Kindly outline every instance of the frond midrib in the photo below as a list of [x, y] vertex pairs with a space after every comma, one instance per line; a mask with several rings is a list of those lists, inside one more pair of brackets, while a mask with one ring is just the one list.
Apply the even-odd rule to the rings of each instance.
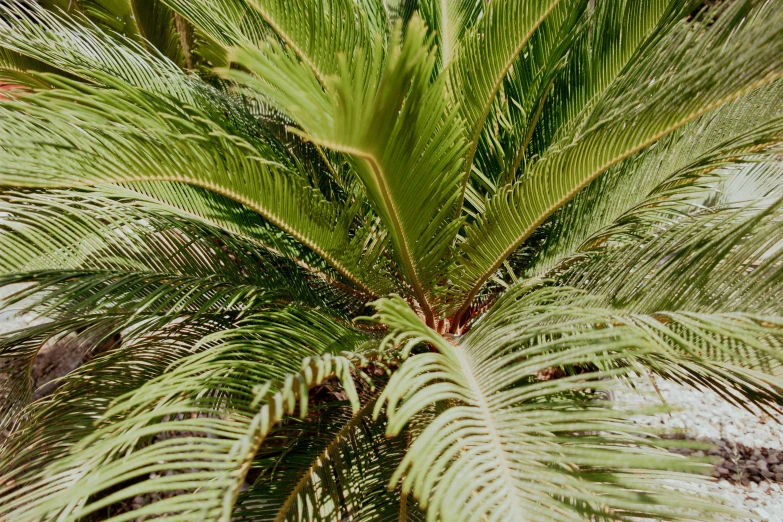
[[352, 430], [355, 426], [371, 412], [377, 402], [378, 396], [377, 395], [358, 411], [353, 416], [333, 437], [330, 443], [318, 455], [313, 461], [308, 469], [304, 471], [296, 485], [288, 495], [275, 516], [274, 522], [284, 522], [287, 513], [291, 506], [296, 500], [299, 494], [311, 479], [312, 475], [321, 464], [321, 462], [326, 460], [331, 453], [343, 440], [348, 432]]
[[409, 244], [409, 240], [402, 225], [402, 221], [391, 194], [384, 172], [376, 155], [364, 150], [332, 143], [320, 143], [329, 148], [338, 152], [355, 156], [365, 161], [369, 166], [377, 182], [395, 232], [399, 240], [402, 260], [410, 279], [410, 283], [428, 322], [434, 323], [434, 315], [428, 301], [415, 264]]
[[481, 115], [475, 125], [468, 152], [465, 170], [466, 174], [461, 189], [460, 203], [459, 208], [462, 209], [466, 187], [469, 180], [471, 171], [482, 132], [494, 100], [506, 76], [516, 60], [536, 31], [549, 15], [559, 4], [561, 0], [555, 0], [545, 11], [520, 41], [496, 78], [492, 88], [490, 94], [485, 101]]
[[[183, 183], [208, 190], [229, 198], [246, 206], [256, 212], [275, 226], [293, 237], [302, 244], [311, 249], [345, 277], [367, 294], [376, 295], [369, 287], [338, 260], [306, 236], [287, 224], [283, 219], [255, 201], [235, 191], [210, 181], [193, 179], [182, 176], [128, 176], [127, 179], [113, 179], [111, 183], [153, 182], [158, 181]], [[80, 184], [76, 183], [71, 187], [84, 186], [95, 186], [94, 184], [86, 183]]]
[[517, 501], [512, 504], [516, 507], [516, 520], [522, 520], [525, 518], [519, 510], [520, 503], [516, 494], [516, 490], [513, 485], [514, 481], [509, 460], [501, 442], [498, 428], [495, 424], [493, 416], [484, 394], [477, 380], [463, 351], [462, 346], [456, 345], [451, 348], [460, 365], [467, 380], [468, 385], [473, 389], [475, 397], [477, 401], [476, 405], [483, 415], [486, 427], [490, 437], [490, 443], [493, 448], [493, 452], [503, 471], [501, 471], [507, 482], [511, 487], [511, 493]]

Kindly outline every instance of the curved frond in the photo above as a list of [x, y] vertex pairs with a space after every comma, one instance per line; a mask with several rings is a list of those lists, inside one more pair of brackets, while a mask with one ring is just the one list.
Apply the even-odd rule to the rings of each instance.
[[648, 216], [636, 215], [634, 220], [619, 225], [607, 233], [605, 240], [578, 255], [583, 258], [560, 276], [563, 283], [608, 295], [615, 306], [633, 311], [650, 313], [662, 310], [700, 312], [745, 312], [761, 314], [777, 314], [783, 288], [783, 230], [781, 224], [783, 201], [778, 193], [774, 205], [758, 210], [752, 205], [737, 209], [677, 216], [650, 210]]
[[553, 82], [549, 95], [541, 108], [542, 114], [535, 131], [531, 136], [527, 158], [543, 155], [553, 142], [579, 121], [579, 115], [595, 100], [600, 97], [613, 82], [647, 53], [649, 43], [669, 31], [689, 13], [696, 2], [685, 0], [655, 0], [644, 2], [636, 2], [632, 0], [616, 0], [609, 2], [593, 2], [584, 24], [577, 28], [569, 46], [569, 52], [562, 69]]
[[[391, 379], [382, 395], [389, 411], [389, 435], [394, 435], [418, 412], [434, 402], [449, 404], [414, 440], [391, 484], [402, 483], [403, 491], [412, 491], [428, 510], [428, 519], [571, 520], [647, 517], [659, 520], [705, 520], [712, 509], [708, 503], [665, 487], [666, 481], [683, 475], [669, 470], [689, 470], [687, 463], [655, 448], [654, 440], [641, 437], [639, 427], [621, 420], [628, 412], [602, 407], [585, 390], [610, 388], [611, 367], [622, 366], [622, 360], [646, 353], [633, 334], [621, 328], [588, 328], [606, 312], [594, 298], [565, 289], [546, 289], [530, 292], [526, 288], [506, 297], [467, 336], [447, 341], [430, 330], [398, 299], [377, 302], [379, 320], [389, 325], [406, 352], [424, 340], [437, 350], [410, 356]], [[547, 368], [579, 364], [608, 368], [548, 381], [537, 380], [537, 374]]]
[[12, 3], [2, 3], [0, 7], [0, 46], [33, 58], [65, 72], [92, 82], [103, 83], [103, 76], [107, 75], [122, 80], [139, 88], [171, 96], [188, 103], [195, 102], [189, 78], [176, 64], [160, 55], [151, 54], [138, 42], [118, 36], [110, 36], [96, 26], [62, 14], [58, 15], [45, 10], [34, 3], [25, 7]]
[[356, 173], [362, 181], [374, 208], [386, 226], [396, 259], [429, 321], [433, 322], [432, 304], [435, 285], [442, 276], [444, 258], [462, 222], [452, 219], [458, 196], [452, 188], [458, 183], [464, 150], [460, 123], [455, 112], [449, 113], [443, 94], [443, 77], [431, 84], [434, 59], [421, 21], [413, 20], [408, 26], [404, 41], [397, 35], [384, 57], [381, 40], [370, 48], [358, 49], [352, 59], [342, 58], [339, 77], [330, 78], [325, 91], [307, 67], [279, 45], [269, 41], [267, 49], [241, 48], [234, 52], [235, 61], [258, 76], [254, 77], [238, 72], [226, 71], [226, 75], [260, 94], [301, 126], [307, 139], [351, 157]]
[[[277, 448], [272, 444], [256, 463], [261, 465], [261, 474], [252, 487], [240, 495], [233, 520], [242, 521], [270, 520], [327, 521], [349, 518], [365, 521], [424, 521], [411, 497], [401, 496], [399, 489], [389, 490], [388, 484], [394, 469], [399, 465], [407, 449], [405, 436], [385, 438], [385, 423], [372, 420], [371, 415], [380, 391], [367, 397], [360, 411], [353, 413], [344, 404], [324, 405], [314, 418], [281, 426], [279, 436], [285, 446]], [[272, 441], [276, 435], [273, 431], [269, 437]]]
[[[303, 0], [293, 4], [285, 0], [246, 0], [258, 12], [295, 56], [311, 70], [321, 85], [326, 86], [328, 76], [341, 72], [340, 56], [349, 57], [359, 48], [369, 52], [374, 38], [379, 35], [371, 33], [370, 19], [359, 7], [359, 3], [352, 0]], [[313, 27], [318, 27], [320, 38], [312, 38]]]
[[513, 0], [496, 0], [488, 4], [484, 9], [482, 16], [473, 29], [466, 34], [457, 52], [457, 57], [450, 72], [451, 90], [460, 102], [459, 108], [467, 128], [470, 142], [467, 154], [466, 169], [471, 167], [483, 126], [498, 92], [507, 74], [537, 29], [562, 1], [558, 0], [540, 0], [520, 2]]
[[[514, 251], [551, 215], [571, 199], [593, 180], [613, 166], [708, 112], [777, 80], [783, 73], [783, 41], [777, 36], [783, 28], [782, 12], [771, 4], [764, 4], [748, 13], [749, 3], [740, 1], [730, 4], [708, 28], [701, 23], [683, 24], [647, 47], [648, 53], [609, 88], [585, 118], [582, 125], [560, 141], [559, 147], [533, 166], [520, 182], [505, 187], [486, 203], [486, 211], [468, 226], [458, 269], [453, 278], [460, 294], [456, 317], [461, 316], [482, 286], [498, 269], [506, 258]], [[766, 51], [762, 54], [757, 53], [760, 43]]]
[[439, 57], [439, 68], [443, 70], [447, 69], [457, 55], [464, 36], [479, 19], [482, 11], [485, 7], [485, 2], [478, 0], [435, 0], [421, 2], [419, 6], [419, 13], [427, 25], [435, 34], [435, 43], [438, 47]]
[[161, 0], [183, 16], [226, 49], [245, 42], [254, 44], [263, 40], [269, 35], [271, 30], [263, 17], [244, 0]]
[[[664, 191], [666, 200], [693, 198], [694, 184], [703, 186], [716, 176], [729, 182], [741, 167], [735, 163], [776, 163], [775, 145], [783, 139], [783, 122], [780, 111], [773, 108], [783, 93], [783, 86], [779, 82], [767, 88], [762, 89], [685, 126], [681, 131], [661, 140], [653, 147], [614, 166], [587, 187], [550, 219], [553, 228], [547, 235], [547, 241], [530, 266], [525, 268], [525, 274], [531, 276], [542, 274], [582, 247], [589, 247], [592, 237], [601, 237], [601, 231], [611, 226], [615, 220], [638, 208], [643, 208], [652, 200], [664, 200], [660, 192]], [[739, 178], [731, 192], [736, 193], [744, 178]]]
[[348, 226], [352, 217], [349, 212], [342, 212], [290, 170], [263, 158], [265, 152], [263, 144], [248, 141], [224, 130], [204, 111], [140, 91], [126, 84], [116, 84], [117, 90], [106, 90], [66, 83], [60, 89], [26, 96], [19, 102], [7, 102], [0, 110], [4, 116], [0, 130], [0, 183], [7, 185], [57, 187], [152, 181], [164, 181], [185, 183], [215, 192], [246, 206], [317, 253], [361, 290], [375, 294], [347, 262], [347, 256], [356, 256], [348, 246]]
[[[58, 516], [80, 518], [121, 500], [145, 493], [182, 492], [113, 519], [122, 520], [153, 513], [167, 520], [196, 519], [230, 520], [233, 507], [254, 457], [269, 431], [287, 414], [307, 414], [308, 388], [333, 377], [339, 378], [356, 410], [359, 402], [350, 372], [355, 363], [337, 354], [364, 341], [360, 335], [317, 315], [287, 311], [246, 320], [240, 327], [204, 338], [201, 342], [213, 345], [210, 349], [181, 360], [164, 374], [131, 393], [118, 398], [98, 421], [94, 432], [72, 447], [68, 454], [28, 477], [3, 492], [2, 513], [31, 518]], [[350, 355], [360, 365], [364, 359], [360, 356]], [[151, 472], [160, 478], [149, 478]]]

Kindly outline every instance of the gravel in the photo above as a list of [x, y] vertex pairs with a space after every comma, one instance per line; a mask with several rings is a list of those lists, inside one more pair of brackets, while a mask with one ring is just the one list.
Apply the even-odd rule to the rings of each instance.
[[[636, 423], [658, 429], [682, 430], [690, 438], [714, 444], [713, 450], [678, 450], [677, 452], [702, 457], [713, 456], [716, 462], [711, 483], [688, 484], [688, 489], [722, 498], [727, 506], [754, 514], [757, 520], [783, 522], [783, 426], [768, 415], [753, 407], [750, 411], [735, 406], [711, 390], [690, 388], [668, 381], [657, 379], [656, 384], [660, 393], [660, 397], [651, 384], [642, 384], [639, 393], [630, 391], [618, 393], [616, 399], [622, 403], [640, 405], [661, 404], [661, 396], [667, 405], [678, 409], [674, 413], [634, 417]], [[726, 518], [725, 520], [755, 520], [752, 518]]]

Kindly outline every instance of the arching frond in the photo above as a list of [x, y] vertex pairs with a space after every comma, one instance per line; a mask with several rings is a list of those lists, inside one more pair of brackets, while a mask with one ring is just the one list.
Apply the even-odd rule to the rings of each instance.
[[733, 210], [701, 213], [690, 216], [671, 216], [651, 210], [646, 218], [620, 224], [608, 234], [605, 241], [582, 253], [586, 260], [584, 264], [578, 263], [563, 274], [562, 279], [567, 284], [608, 295], [616, 306], [635, 311], [651, 313], [660, 310], [700, 312], [746, 312], [764, 314], [777, 312], [783, 285], [783, 230], [779, 227], [782, 214], [780, 194], [775, 204], [760, 211], [751, 206]]
[[708, 184], [712, 176], [720, 175], [731, 180], [737, 167], [729, 165], [734, 162], [761, 162], [772, 164], [777, 162], [775, 151], [768, 149], [783, 140], [783, 121], [780, 117], [781, 113], [773, 108], [783, 92], [783, 86], [779, 82], [725, 106], [684, 127], [682, 131], [663, 139], [653, 147], [616, 165], [587, 187], [552, 217], [552, 230], [548, 234], [547, 242], [530, 267], [526, 267], [525, 275], [538, 275], [554, 267], [566, 257], [575, 253], [580, 247], [589, 245], [592, 237], [601, 235], [601, 230], [611, 226], [615, 220], [654, 199], [660, 202], [664, 197], [658, 192], [665, 191], [666, 200], [693, 197], [693, 184]]
[[[205, 338], [202, 342], [213, 345], [210, 349], [180, 361], [176, 366], [131, 394], [118, 398], [98, 422], [93, 434], [83, 439], [55, 463], [17, 482], [17, 488], [3, 488], [3, 513], [36, 518], [58, 515], [80, 518], [123, 499], [145, 493], [169, 491], [181, 493], [138, 509], [131, 517], [153, 514], [177, 521], [183, 517], [228, 520], [255, 454], [268, 433], [286, 414], [307, 414], [307, 389], [332, 377], [339, 377], [355, 409], [359, 404], [350, 371], [354, 364], [345, 357], [332, 354], [357, 346], [362, 338], [326, 318], [289, 311], [246, 320], [242, 327]], [[125, 486], [131, 478], [146, 478], [152, 472], [161, 477]], [[358, 364], [364, 360], [359, 356], [352, 356]], [[120, 521], [129, 517], [127, 513], [116, 518]], [[169, 433], [174, 437], [154, 438]]]
[[[679, 28], [647, 47], [648, 53], [607, 91], [584, 119], [581, 126], [560, 142], [559, 148], [537, 163], [520, 182], [506, 187], [486, 203], [486, 210], [467, 230], [460, 267], [454, 277], [455, 283], [465, 294], [457, 308], [457, 317], [464, 312], [485, 281], [494, 274], [506, 258], [554, 212], [571, 199], [590, 182], [613, 166], [708, 112], [780, 78], [782, 71], [781, 52], [774, 51], [762, 56], [754, 51], [761, 41], [771, 50], [783, 43], [777, 36], [783, 25], [783, 15], [769, 3], [748, 11], [749, 2], [736, 2], [729, 5], [711, 26], [681, 24]], [[741, 28], [736, 27], [736, 18], [746, 19]]]
[[427, 342], [437, 350], [411, 356], [392, 377], [382, 396], [388, 407], [390, 436], [396, 434], [414, 414], [431, 404], [443, 401], [450, 405], [415, 438], [392, 482], [413, 493], [427, 509], [429, 519], [572, 520], [647, 517], [663, 520], [704, 520], [709, 510], [699, 499], [664, 488], [666, 481], [679, 475], [669, 470], [686, 469], [685, 463], [656, 450], [654, 441], [639, 437], [640, 427], [622, 422], [623, 412], [604, 408], [590, 399], [585, 389], [606, 389], [612, 370], [596, 370], [548, 382], [535, 378], [539, 371], [565, 364], [590, 364], [610, 368], [618, 365], [620, 353], [629, 358], [646, 351], [630, 333], [620, 328], [584, 329], [605, 313], [590, 296], [579, 296], [564, 288], [512, 294], [497, 306], [467, 336], [447, 341], [427, 328], [399, 299], [377, 302], [379, 320], [389, 325], [407, 354], [419, 342]]
[[[4, 477], [32, 476], [53, 460], [66, 454], [74, 444], [93, 431], [95, 419], [100, 418], [114, 398], [133, 392], [147, 382], [160, 376], [171, 364], [209, 347], [197, 344], [206, 336], [235, 326], [237, 317], [224, 313], [192, 319], [186, 318], [156, 317], [141, 313], [87, 316], [31, 327], [2, 337], [2, 352], [15, 361], [27, 361], [22, 367], [12, 364], [14, 371], [19, 370], [20, 386], [28, 386], [23, 380], [29, 373], [29, 352], [36, 351], [49, 339], [81, 330], [72, 340], [78, 342], [85, 337], [93, 342], [97, 339], [93, 332], [106, 336], [121, 333], [122, 341], [120, 347], [100, 355], [65, 378], [60, 387], [51, 395], [32, 403], [16, 415], [17, 424], [2, 444], [0, 469]], [[10, 408], [24, 408], [26, 401], [18, 404], [3, 404]], [[12, 488], [15, 484], [5, 483], [3, 488]]]
[[[350, 56], [358, 49], [370, 50], [375, 35], [370, 32], [372, 27], [366, 14], [360, 10], [359, 3], [352, 0], [304, 0], [295, 4], [282, 0], [246, 0], [257, 11], [291, 52], [308, 67], [322, 85], [326, 85], [328, 76], [341, 72], [340, 56]], [[312, 37], [312, 27], [318, 27], [320, 38], [316, 39]]]
[[269, 35], [271, 30], [263, 17], [244, 0], [222, 0], [218, 1], [202, 0], [161, 0], [184, 16], [200, 29], [226, 49], [244, 42], [255, 44], [263, 40]]
[[[527, 2], [519, 2], [511, 0], [500, 0], [489, 3], [485, 8], [482, 16], [475, 26], [464, 38], [457, 52], [457, 58], [450, 73], [450, 91], [458, 97], [461, 116], [465, 121], [469, 143], [465, 168], [470, 171], [484, 124], [497, 94], [507, 74], [538, 28], [557, 7], [561, 0], [539, 0]], [[463, 185], [468, 182], [466, 176], [463, 180]]]
[[63, 15], [58, 15], [45, 10], [36, 4], [23, 7], [13, 3], [2, 3], [0, 7], [0, 46], [36, 59], [58, 69], [90, 81], [102, 83], [102, 75], [109, 75], [143, 89], [176, 97], [184, 102], [191, 103], [195, 101], [187, 77], [175, 64], [161, 55], [155, 56], [149, 52], [138, 42], [125, 38], [110, 36], [97, 27]]
[[[494, 194], [498, 187], [513, 181], [537, 126], [554, 83], [562, 72], [564, 58], [571, 52], [574, 38], [585, 24], [583, 14], [588, 2], [581, 0], [560, 2], [535, 31], [503, 80], [482, 129], [477, 145], [472, 172], [471, 184], [467, 187], [466, 200], [471, 208], [483, 210], [481, 195]], [[491, 179], [491, 184], [479, 181], [481, 177]]]
[[623, 74], [648, 52], [646, 48], [652, 40], [665, 34], [693, 8], [695, 2], [687, 0], [655, 0], [647, 2], [622, 0], [610, 2], [593, 2], [585, 22], [574, 34], [563, 69], [553, 82], [550, 94], [544, 102], [540, 123], [532, 134], [527, 158], [544, 154], [557, 138], [578, 122], [579, 115], [613, 83], [617, 77]]
[[4, 105], [0, 135], [0, 183], [24, 186], [77, 186], [144, 181], [182, 182], [213, 191], [241, 203], [322, 256], [333, 267], [364, 291], [373, 292], [346, 263], [345, 254], [352, 255], [348, 246], [348, 228], [352, 215], [339, 210], [316, 191], [308, 188], [294, 173], [262, 158], [265, 153], [263, 144], [249, 142], [224, 130], [202, 111], [142, 92], [126, 84], [116, 84], [117, 90], [106, 90], [66, 83], [59, 90], [26, 96], [23, 101]]
[[[407, 448], [405, 435], [389, 439], [385, 438], [385, 423], [371, 420], [379, 391], [366, 399], [360, 411], [353, 413], [344, 404], [325, 405], [314, 418], [281, 426], [280, 434], [284, 447], [269, 446], [265, 455], [259, 455], [262, 472], [252, 487], [240, 495], [233, 519], [239, 521], [272, 520], [317, 520], [330, 521], [348, 517], [368, 521], [415, 521], [424, 519], [412, 499], [388, 488], [389, 478], [401, 461]], [[269, 437], [271, 442], [276, 435], [273, 431]]]

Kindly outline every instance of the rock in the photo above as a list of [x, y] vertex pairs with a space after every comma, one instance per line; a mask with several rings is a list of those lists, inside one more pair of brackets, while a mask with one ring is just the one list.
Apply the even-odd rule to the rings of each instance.
[[775, 465], [780, 463], [780, 461], [778, 458], [777, 454], [769, 453], [771, 454], [767, 456], [766, 461], [768, 465]]
[[31, 367], [31, 377], [33, 393], [32, 398], [35, 400], [53, 393], [62, 383], [56, 380], [66, 375], [90, 360], [96, 355], [115, 348], [120, 345], [121, 339], [119, 333], [105, 340], [103, 332], [75, 332], [48, 341], [38, 352]]
[[727, 468], [718, 466], [716, 469], [716, 470], [720, 475], [725, 476], [726, 476], [730, 474], [730, 472]]
[[783, 473], [776, 472], [774, 475], [776, 482], [780, 482], [783, 483]]

